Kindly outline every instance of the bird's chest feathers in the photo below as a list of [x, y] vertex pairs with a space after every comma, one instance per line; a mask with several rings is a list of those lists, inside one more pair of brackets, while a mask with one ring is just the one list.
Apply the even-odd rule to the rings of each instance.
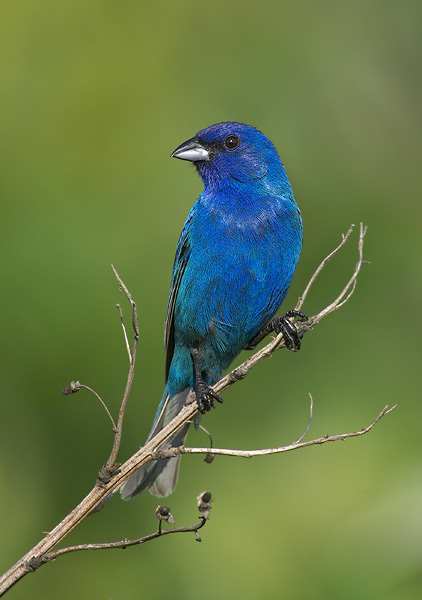
[[291, 199], [275, 198], [263, 198], [233, 204], [232, 200], [197, 205], [190, 233], [190, 258], [181, 286], [176, 313], [177, 329], [186, 336], [193, 338], [211, 335], [221, 347], [226, 346], [231, 340], [248, 336], [255, 327], [266, 320], [276, 310], [293, 272], [301, 248], [301, 222], [297, 207]]
[[[274, 251], [278, 247], [293, 243], [295, 237], [299, 238], [301, 233], [301, 220], [297, 206], [290, 198], [242, 194], [238, 196], [218, 196], [204, 199], [201, 203], [196, 226], [196, 234], [200, 237], [198, 241], [203, 247], [209, 243], [215, 248], [216, 244], [220, 245], [222, 251], [228, 250], [233, 247], [239, 252], [243, 245], [249, 253], [257, 246], [264, 250], [266, 246], [275, 246]], [[204, 235], [209, 238], [208, 242], [204, 240]]]

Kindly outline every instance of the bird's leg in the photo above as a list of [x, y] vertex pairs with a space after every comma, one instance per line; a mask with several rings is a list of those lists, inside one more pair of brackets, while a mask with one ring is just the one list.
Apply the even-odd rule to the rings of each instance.
[[191, 350], [191, 354], [194, 376], [194, 391], [196, 396], [196, 400], [199, 412], [203, 414], [207, 412], [214, 407], [215, 401], [222, 403], [223, 401], [221, 397], [203, 380], [199, 363], [199, 352], [196, 348]]
[[302, 322], [307, 321], [308, 317], [303, 312], [294, 310], [290, 310], [283, 315], [274, 317], [251, 341], [246, 348], [248, 349], [252, 349], [269, 334], [273, 332], [278, 334], [282, 332], [285, 343], [287, 349], [293, 351], [298, 351], [301, 346], [301, 338], [297, 326], [292, 319], [295, 319]]

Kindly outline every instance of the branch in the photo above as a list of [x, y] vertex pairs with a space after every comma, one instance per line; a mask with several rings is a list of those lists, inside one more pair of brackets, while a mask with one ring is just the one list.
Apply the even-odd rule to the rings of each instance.
[[354, 225], [352, 223], [346, 233], [341, 233], [341, 240], [339, 244], [323, 259], [314, 272], [309, 281], [303, 293], [299, 298], [294, 310], [300, 311], [303, 306], [310, 291], [316, 280], [324, 268], [327, 264], [342, 248], [347, 242], [354, 229]]
[[174, 523], [174, 518], [169, 508], [164, 506], [157, 506], [155, 513], [158, 520], [158, 527], [156, 531], [144, 536], [133, 539], [129, 539], [125, 538], [121, 540], [111, 542], [95, 543], [72, 545], [44, 555], [39, 559], [32, 559], [29, 566], [34, 571], [44, 564], [55, 560], [64, 555], [76, 552], [97, 550], [124, 549], [146, 543], [155, 539], [178, 533], [194, 533], [195, 537], [195, 541], [199, 542], [203, 541], [197, 532], [204, 527], [209, 517], [209, 513], [212, 507], [211, 502], [211, 492], [202, 492], [197, 499], [197, 505], [199, 512], [198, 521], [191, 525], [177, 528], [167, 529], [162, 528], [163, 523]]
[[[7, 591], [23, 577], [33, 570], [33, 561], [38, 562], [46, 555], [90, 514], [101, 506], [111, 493], [119, 489], [128, 478], [142, 466], [154, 460], [158, 449], [171, 440], [177, 431], [194, 418], [198, 411], [193, 392], [190, 396], [190, 402], [162, 429], [141, 448], [117, 468], [116, 462], [120, 445], [125, 410], [133, 380], [137, 346], [139, 338], [139, 328], [135, 301], [117, 271], [113, 268], [116, 278], [132, 309], [132, 326], [134, 339], [132, 344], [130, 365], [125, 389], [119, 412], [113, 448], [105, 467], [107, 477], [101, 478], [80, 503], [37, 544], [15, 563], [0, 579], [0, 596]], [[296, 324], [301, 335], [313, 328], [324, 318], [341, 307], [350, 299], [363, 263], [363, 248], [366, 229], [361, 223], [359, 232], [358, 247], [358, 258], [351, 276], [341, 292], [330, 304], [304, 323]], [[213, 389], [218, 393], [246, 376], [253, 367], [263, 359], [272, 355], [275, 350], [284, 346], [283, 336], [280, 334], [214, 385]], [[337, 248], [325, 258], [317, 268], [298, 303], [301, 307], [312, 285], [324, 266], [345, 244], [351, 233], [346, 232]], [[209, 448], [205, 451], [210, 456], [217, 449]], [[310, 442], [300, 442], [306, 445]]]
[[178, 455], [187, 454], [197, 454], [216, 455], [231, 456], [245, 458], [253, 458], [253, 457], [285, 453], [307, 447], [312, 446], [341, 441], [352, 438], [362, 436], [370, 432], [380, 420], [395, 410], [398, 405], [396, 404], [392, 406], [386, 405], [370, 424], [354, 432], [326, 435], [307, 441], [303, 441], [303, 434], [299, 440], [288, 445], [277, 447], [253, 450], [222, 449], [216, 448], [192, 448], [183, 446], [164, 450], [158, 450], [156, 454], [156, 458], [170, 458]]
[[312, 326], [320, 322], [320, 321], [331, 313], [342, 307], [352, 296], [356, 287], [358, 277], [364, 262], [363, 249], [364, 251], [364, 241], [367, 231], [367, 227], [360, 223], [359, 229], [358, 248], [358, 259], [356, 263], [355, 268], [350, 278], [338, 296], [328, 306], [323, 309], [316, 315], [310, 319], [311, 323], [307, 324]]
[[123, 539], [118, 541], [101, 543], [75, 545], [66, 547], [45, 555], [42, 558], [42, 564], [54, 560], [63, 555], [75, 552], [91, 550], [125, 549], [133, 546], [142, 544], [158, 538], [177, 533], [196, 533], [206, 524], [206, 520], [204, 517], [200, 517], [198, 522], [190, 526], [170, 529], [165, 530], [159, 529], [155, 532], [139, 538], [133, 539]]
[[131, 364], [133, 360], [132, 353], [130, 346], [126, 328], [124, 320], [124, 317], [122, 309], [120, 304], [116, 304], [116, 308], [119, 314], [119, 316], [122, 328], [124, 338], [125, 346], [127, 351], [129, 362], [129, 364]]
[[128, 300], [131, 310], [133, 337], [132, 347], [130, 347], [122, 311], [120, 305], [117, 305], [120, 317], [125, 343], [129, 358], [129, 366], [126, 384], [120, 406], [114, 438], [113, 446], [107, 461], [100, 474], [99, 478], [101, 483], [107, 483], [107, 481], [115, 473], [119, 466], [117, 460], [120, 448], [124, 419], [128, 400], [132, 389], [135, 371], [137, 351], [140, 335], [139, 323], [136, 304], [131, 293], [114, 266], [115, 265], [111, 265], [115, 277], [121, 290]]

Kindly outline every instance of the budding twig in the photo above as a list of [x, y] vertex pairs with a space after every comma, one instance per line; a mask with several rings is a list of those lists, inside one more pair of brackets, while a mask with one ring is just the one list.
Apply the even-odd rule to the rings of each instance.
[[198, 495], [197, 502], [199, 513], [198, 521], [189, 526], [167, 529], [162, 528], [163, 523], [175, 523], [174, 518], [169, 508], [164, 506], [157, 506], [155, 513], [158, 523], [158, 529], [154, 532], [144, 536], [133, 539], [129, 539], [125, 538], [117, 541], [98, 543], [79, 544], [65, 547], [55, 551], [44, 554], [40, 560], [32, 560], [31, 567], [33, 571], [46, 563], [54, 560], [66, 554], [84, 551], [118, 549], [123, 549], [143, 544], [164, 536], [181, 533], [194, 533], [196, 541], [202, 541], [197, 532], [204, 527], [209, 517], [209, 512], [211, 509], [211, 495], [208, 491]]

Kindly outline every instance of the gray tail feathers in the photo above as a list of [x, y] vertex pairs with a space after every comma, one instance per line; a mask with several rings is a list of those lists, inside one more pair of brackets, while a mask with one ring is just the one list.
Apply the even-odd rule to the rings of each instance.
[[[180, 467], [180, 462], [181, 456], [177, 456], [169, 459], [161, 459], [153, 462], [141, 468], [124, 483], [120, 490], [121, 497], [124, 499], [129, 499], [146, 489], [154, 496], [165, 497], [171, 494], [174, 490], [177, 483]], [[172, 420], [178, 413], [184, 405], [189, 392], [188, 388], [173, 396], [165, 396], [162, 402], [147, 441]], [[181, 446], [183, 444], [190, 424], [187, 424], [170, 440], [161, 448]]]

